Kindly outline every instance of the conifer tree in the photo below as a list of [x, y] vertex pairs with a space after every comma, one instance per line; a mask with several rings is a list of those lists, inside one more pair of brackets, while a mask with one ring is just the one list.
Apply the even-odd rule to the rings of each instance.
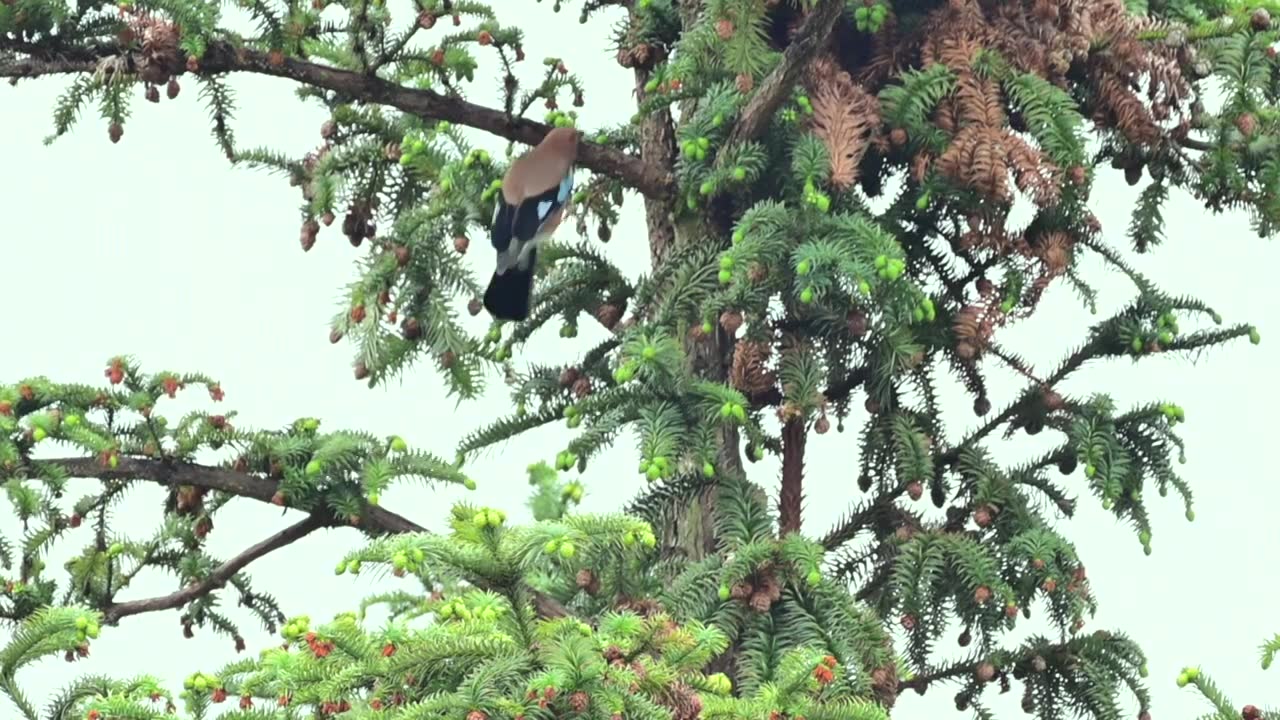
[[[0, 465], [27, 530], [5, 616], [25, 623], [0, 665], [0, 685], [30, 718], [38, 715], [14, 681], [18, 666], [46, 652], [72, 648], [129, 613], [182, 608], [185, 624], [238, 636], [236, 621], [214, 603], [226, 584], [263, 623], [282, 626], [291, 650], [191, 678], [185, 702], [196, 717], [218, 692], [289, 700], [271, 710], [245, 706], [240, 717], [294, 717], [294, 695], [310, 713], [400, 717], [880, 717], [902, 691], [957, 683], [956, 707], [987, 718], [986, 693], [1017, 688], [1037, 718], [1149, 716], [1143, 651], [1120, 631], [1083, 631], [1095, 607], [1084, 560], [1050, 521], [1089, 493], [1151, 548], [1150, 490], [1175, 493], [1192, 513], [1192, 486], [1176, 472], [1183, 410], [1164, 397], [1121, 409], [1103, 392], [1075, 398], [1058, 387], [1086, 362], [1196, 351], [1260, 333], [1138, 273], [1088, 208], [1094, 178], [1109, 166], [1144, 188], [1126, 236], [1134, 251], [1149, 252], [1165, 239], [1161, 207], [1175, 188], [1214, 210], [1246, 209], [1263, 237], [1279, 220], [1274, 3], [1231, 0], [898, 0], [578, 0], [581, 19], [608, 12], [616, 21], [616, 59], [637, 87], [636, 115], [622, 127], [583, 128], [575, 228], [540, 253], [539, 288], [530, 320], [472, 335], [460, 312], [480, 313], [480, 281], [459, 261], [473, 237], [484, 237], [506, 162], [473, 145], [473, 130], [532, 145], [552, 126], [574, 126], [590, 91], [559, 57], [527, 63], [522, 29], [504, 22], [502, 2], [418, 0], [400, 7], [377, 0], [243, 0], [233, 10], [205, 0], [7, 1], [0, 2], [0, 74], [15, 81], [68, 74], [74, 78], [55, 110], [53, 141], [95, 103], [112, 142], [121, 142], [134, 99], [174, 98], [193, 81], [210, 109], [214, 137], [233, 164], [277, 170], [299, 189], [303, 250], [334, 222], [363, 253], [330, 337], [355, 345], [354, 377], [379, 384], [425, 357], [459, 398], [481, 394], [487, 372], [500, 370], [512, 394], [512, 414], [464, 437], [452, 462], [354, 431], [324, 434], [308, 419], [278, 433], [242, 432], [227, 415], [194, 414], [170, 423], [153, 411], [160, 397], [202, 383], [218, 401], [222, 390], [201, 374], [144, 374], [126, 357], [111, 361], [107, 391], [33, 379], [0, 389]], [[340, 520], [380, 537], [341, 569], [375, 562], [423, 580], [424, 591], [384, 598], [400, 621], [431, 613], [438, 624], [374, 633], [345, 617], [315, 630], [252, 589], [242, 571], [254, 558]], [[579, 432], [550, 467], [532, 466], [538, 524], [507, 530], [500, 511], [459, 506], [452, 536], [440, 539], [378, 505], [379, 492], [401, 475], [465, 484], [468, 455], [560, 419]], [[1032, 316], [1049, 287], [1067, 285], [1090, 307], [1096, 296], [1080, 262], [1090, 255], [1133, 282], [1133, 302], [1081, 332], [1055, 370], [1041, 374], [999, 341], [1000, 329]], [[248, 73], [288, 78], [329, 112], [317, 150], [300, 159], [235, 144], [231, 77]], [[859, 497], [838, 526], [820, 533], [803, 525], [806, 437], [828, 431], [858, 422]], [[592, 477], [591, 459], [626, 432], [636, 435], [649, 488], [617, 517], [564, 516], [556, 472]], [[308, 518], [221, 564], [201, 550], [216, 511], [236, 495], [304, 510]], [[148, 680], [91, 679], [69, 691], [51, 717], [162, 717], [140, 703], [161, 691]], [[161, 531], [149, 542], [114, 535], [108, 509], [136, 481], [162, 482], [172, 489]], [[624, 202], [643, 202], [652, 264], [638, 279], [612, 262], [606, 247]], [[609, 329], [609, 338], [562, 362], [522, 361], [517, 351], [549, 323], [571, 338], [584, 319]], [[61, 589], [42, 565], [48, 545], [89, 517], [96, 534]], [[983, 425], [949, 440], [935, 388], [944, 371], [962, 382]], [[184, 588], [143, 605], [115, 602], [114, 595], [141, 566], [170, 567]], [[1060, 435], [1057, 449], [1011, 468], [991, 459], [994, 434]], [[999, 365], [1017, 370], [1028, 385], [1007, 407], [992, 407], [986, 378]], [[464, 100], [483, 63], [495, 68], [502, 87], [500, 108]], [[57, 503], [69, 476], [99, 476], [104, 488], [65, 514]], [[781, 491], [768, 498], [748, 465], [770, 454], [781, 457]], [[1005, 636], [1036, 609], [1053, 627], [1018, 644]], [[49, 461], [33, 451], [45, 440], [71, 444], [84, 455]], [[936, 645], [954, 623], [967, 656], [951, 660]], [[196, 451], [235, 448], [224, 468], [197, 464]], [[1183, 674], [1227, 715], [1231, 713], [1201, 673]], [[226, 29], [232, 12], [256, 20], [249, 35]], [[1009, 219], [1017, 198], [1035, 207], [1023, 226]]]

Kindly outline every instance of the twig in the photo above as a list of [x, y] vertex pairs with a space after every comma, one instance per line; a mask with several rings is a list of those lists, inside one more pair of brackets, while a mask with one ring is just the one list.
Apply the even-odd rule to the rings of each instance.
[[[212, 43], [199, 62], [198, 74], [203, 76], [239, 72], [286, 78], [311, 86], [336, 92], [359, 101], [387, 105], [420, 117], [447, 121], [489, 132], [499, 137], [535, 146], [551, 128], [546, 125], [425, 89], [407, 88], [377, 77], [288, 57], [278, 65], [270, 63], [267, 54], [247, 49], [236, 49], [227, 43]], [[584, 139], [579, 148], [578, 164], [596, 172], [618, 179], [647, 197], [663, 199], [671, 195], [675, 182], [668, 168], [648, 164], [637, 156]], [[0, 64], [0, 77], [29, 78], [54, 74], [78, 74], [95, 72], [104, 58], [121, 57], [125, 51], [114, 46], [52, 51], [25, 43], [19, 50], [29, 55], [29, 59]], [[175, 76], [184, 74], [186, 58], [182, 58], [168, 70]]]
[[318, 515], [310, 515], [302, 520], [246, 549], [217, 568], [202, 580], [168, 595], [110, 605], [103, 610], [104, 620], [109, 625], [117, 624], [121, 618], [133, 615], [178, 608], [224, 586], [235, 575], [255, 560], [292, 543], [329, 524], [328, 520]]

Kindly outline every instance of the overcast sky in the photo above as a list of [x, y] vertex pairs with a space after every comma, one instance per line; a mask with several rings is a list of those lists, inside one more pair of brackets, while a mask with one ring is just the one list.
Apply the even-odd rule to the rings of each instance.
[[[66, 84], [56, 79], [0, 88], [0, 204], [5, 222], [0, 271], [7, 302], [0, 340], [0, 383], [42, 374], [58, 381], [99, 383], [108, 357], [131, 352], [147, 370], [204, 371], [221, 381], [227, 394], [222, 409], [236, 409], [243, 427], [278, 428], [301, 416], [319, 416], [327, 428], [362, 428], [377, 434], [401, 434], [412, 444], [450, 458], [462, 434], [511, 409], [497, 375], [484, 398], [454, 408], [432, 368], [414, 368], [401, 383], [373, 390], [351, 379], [352, 346], [328, 344], [328, 324], [359, 255], [334, 226], [307, 255], [297, 245], [299, 193], [277, 176], [229, 167], [214, 143], [193, 81], [174, 102], [138, 103], [119, 145], [108, 142], [106, 124], [89, 111], [73, 134], [45, 148], [54, 100]], [[1183, 194], [1175, 194], [1165, 211], [1170, 241], [1154, 255], [1133, 258], [1138, 269], [1177, 294], [1192, 294], [1209, 302], [1229, 322], [1255, 322], [1265, 341], [1256, 348], [1243, 341], [1201, 357], [1095, 364], [1076, 374], [1064, 389], [1072, 393], [1109, 392], [1122, 408], [1153, 400], [1178, 402], [1186, 409], [1188, 461], [1181, 469], [1197, 495], [1197, 521], [1186, 523], [1180, 501], [1147, 493], [1155, 528], [1153, 557], [1144, 557], [1137, 539], [1086, 494], [1068, 530], [1089, 570], [1102, 610], [1089, 627], [1125, 630], [1149, 652], [1155, 718], [1183, 718], [1209, 709], [1173, 683], [1181, 666], [1200, 662], [1236, 701], [1274, 704], [1279, 676], [1258, 670], [1256, 646], [1280, 628], [1275, 606], [1280, 502], [1266, 430], [1280, 397], [1271, 368], [1280, 363], [1274, 271], [1280, 267], [1280, 248], [1253, 235], [1243, 215], [1212, 216]], [[127, 619], [94, 642], [90, 659], [71, 665], [53, 659], [19, 676], [29, 696], [42, 700], [79, 673], [154, 673], [178, 688], [194, 670], [213, 671], [234, 657], [230, 642], [206, 632], [184, 641], [176, 611]], [[611, 15], [581, 28], [575, 6], [556, 16], [550, 5], [500, 0], [506, 20], [524, 27], [528, 40], [522, 78], [536, 82], [542, 57], [559, 52], [587, 84], [584, 128], [624, 122], [631, 112], [630, 79], [608, 51]], [[355, 530], [339, 529], [314, 535], [251, 566], [257, 589], [277, 596], [288, 612], [323, 620], [392, 582], [332, 575], [335, 560], [362, 541]], [[478, 490], [403, 486], [383, 495], [383, 504], [431, 527], [439, 528], [450, 504], [463, 498], [504, 508], [518, 521], [525, 518], [526, 464], [551, 459], [572, 435], [560, 424], [518, 439], [470, 465]], [[268, 146], [297, 156], [318, 145], [323, 113], [296, 100], [286, 81], [237, 77], [239, 112], [234, 125], [241, 147]], [[821, 534], [861, 495], [855, 484], [857, 412], [848, 432], [813, 438], [807, 463], [805, 528]], [[1068, 288], [1054, 286], [1034, 320], [1001, 332], [1000, 340], [1046, 371], [1079, 343], [1091, 318]], [[613, 510], [641, 489], [632, 440], [624, 436], [621, 446], [589, 468], [585, 511]], [[292, 522], [273, 507], [242, 500], [219, 514], [209, 550], [224, 558]], [[1109, 174], [1095, 188], [1093, 205], [1112, 244], [1128, 249], [1124, 233], [1138, 189]], [[640, 203], [630, 202], [607, 250], [625, 269], [642, 267], [648, 258]], [[116, 530], [143, 539], [159, 525], [163, 492], [152, 486], [135, 491], [117, 518]], [[561, 340], [552, 328], [521, 354], [540, 363], [566, 362], [601, 338], [601, 329], [584, 324], [579, 339]], [[904, 695], [895, 718], [955, 717], [951, 691]], [[1107, 313], [1133, 297], [1130, 283], [1091, 260], [1085, 263]], [[950, 381], [943, 391], [950, 440], [975, 426], [970, 400]], [[1038, 453], [1057, 440], [1047, 434], [993, 444], [997, 458], [1008, 463]], [[131, 599], [171, 592], [172, 578], [146, 575], [120, 598]], [[253, 653], [273, 641], [228, 599]], [[998, 409], [1023, 387], [1016, 378], [996, 371], [991, 396]], [[159, 407], [172, 416], [209, 404], [194, 393]], [[776, 487], [777, 463], [751, 465], [752, 479]], [[497, 94], [484, 65], [472, 99], [488, 102]], [[88, 540], [83, 530], [48, 563], [56, 569]], [[1002, 717], [1019, 717], [1017, 684], [998, 704]], [[474, 238], [470, 260], [487, 274], [483, 239]], [[7, 513], [0, 529], [12, 541], [22, 531]], [[83, 479], [73, 483], [72, 501], [94, 486]], [[1077, 495], [1086, 491], [1079, 473], [1066, 482]]]

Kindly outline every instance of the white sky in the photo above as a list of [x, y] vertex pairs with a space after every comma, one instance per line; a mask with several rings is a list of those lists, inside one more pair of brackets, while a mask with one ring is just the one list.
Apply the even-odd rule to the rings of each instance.
[[[319, 416], [328, 428], [348, 427], [404, 436], [412, 444], [450, 458], [462, 434], [511, 409], [498, 377], [484, 399], [454, 407], [431, 368], [417, 367], [402, 384], [372, 391], [350, 378], [351, 346], [328, 344], [326, 326], [358, 254], [334, 226], [304, 255], [297, 244], [299, 194], [281, 178], [229, 167], [213, 142], [192, 81], [174, 102], [139, 103], [119, 145], [108, 143], [105, 124], [89, 112], [72, 135], [44, 148], [60, 80], [0, 88], [0, 197], [5, 234], [0, 263], [7, 310], [0, 337], [0, 381], [45, 374], [54, 380], [99, 383], [108, 357], [133, 353], [148, 370], [204, 371], [221, 381], [241, 425], [274, 429], [302, 416]], [[1076, 374], [1067, 392], [1110, 392], [1122, 408], [1157, 398], [1184, 406], [1189, 460], [1182, 470], [1197, 494], [1197, 522], [1186, 524], [1179, 500], [1148, 494], [1155, 526], [1154, 555], [1146, 559], [1134, 535], [1085, 496], [1069, 531], [1087, 565], [1102, 608], [1091, 628], [1124, 629], [1149, 653], [1155, 718], [1180, 718], [1209, 709], [1172, 682], [1182, 665], [1200, 662], [1235, 701], [1277, 703], [1277, 677], [1258, 670], [1256, 646], [1280, 628], [1274, 605], [1280, 498], [1267, 449], [1274, 440], [1265, 430], [1280, 397], [1271, 369], [1280, 359], [1273, 272], [1280, 266], [1280, 248], [1253, 236], [1244, 216], [1213, 217], [1182, 194], [1166, 207], [1169, 242], [1155, 254], [1134, 259], [1139, 269], [1171, 291], [1201, 296], [1231, 322], [1255, 322], [1265, 341], [1256, 348], [1242, 340], [1195, 363], [1175, 358], [1093, 365]], [[154, 673], [179, 690], [182, 678], [198, 669], [213, 671], [234, 657], [230, 642], [206, 632], [183, 641], [176, 611], [128, 619], [94, 643], [90, 659], [69, 666], [56, 659], [26, 670], [19, 680], [30, 697], [42, 699], [80, 673]], [[623, 122], [631, 114], [630, 75], [615, 64], [607, 47], [612, 15], [579, 27], [576, 3], [555, 16], [550, 5], [496, 0], [505, 19], [526, 29], [528, 61], [519, 69], [535, 83], [543, 56], [559, 52], [587, 86], [584, 128]], [[257, 588], [281, 599], [287, 612], [325, 619], [390, 581], [332, 576], [335, 560], [362, 541], [352, 529], [317, 534], [250, 567]], [[471, 464], [478, 491], [405, 486], [384, 495], [382, 504], [437, 529], [451, 503], [462, 498], [503, 507], [518, 521], [525, 519], [526, 464], [553, 456], [572, 435], [561, 425], [528, 435]], [[298, 155], [318, 145], [322, 113], [297, 101], [284, 81], [240, 77], [236, 131], [242, 147], [267, 146]], [[855, 485], [855, 421], [846, 433], [813, 438], [808, 459], [806, 529], [822, 533], [861, 495]], [[1045, 371], [1077, 345], [1090, 319], [1067, 287], [1053, 287], [1035, 321], [1004, 331], [999, 338]], [[642, 487], [629, 437], [588, 471], [585, 511], [614, 510]], [[240, 500], [219, 516], [209, 549], [223, 559], [289, 523], [275, 507]], [[1110, 173], [1096, 186], [1094, 206], [1112, 243], [1127, 249], [1124, 233], [1137, 190]], [[622, 267], [641, 268], [648, 259], [640, 202], [631, 202], [607, 249]], [[152, 486], [134, 493], [118, 517], [116, 529], [148, 536], [159, 523], [163, 493]], [[586, 323], [578, 339], [561, 341], [553, 328], [527, 347], [523, 356], [541, 363], [567, 362], [602, 336]], [[905, 694], [895, 718], [956, 717], [950, 692], [941, 687], [922, 698]], [[1132, 297], [1128, 282], [1090, 262], [1090, 277], [1102, 293], [1104, 314]], [[950, 438], [975, 426], [970, 403], [953, 382], [944, 387]], [[1047, 434], [994, 444], [999, 459], [1012, 462], [1040, 451], [1057, 439]], [[120, 599], [170, 593], [172, 578], [148, 575]], [[991, 398], [998, 409], [1022, 387], [1011, 376], [995, 373]], [[252, 653], [274, 641], [232, 606]], [[57, 568], [88, 539], [84, 531], [61, 544], [50, 566]], [[498, 85], [484, 65], [472, 99], [491, 101]], [[206, 405], [196, 392], [159, 410], [174, 415]], [[752, 479], [776, 487], [776, 463], [751, 465]], [[1018, 717], [1018, 683], [996, 706], [1002, 717]], [[472, 261], [486, 269], [484, 242], [473, 238]], [[7, 513], [0, 529], [11, 540], [22, 531]], [[69, 502], [93, 487], [90, 481], [77, 481]], [[1066, 481], [1071, 492], [1085, 492], [1080, 474]]]

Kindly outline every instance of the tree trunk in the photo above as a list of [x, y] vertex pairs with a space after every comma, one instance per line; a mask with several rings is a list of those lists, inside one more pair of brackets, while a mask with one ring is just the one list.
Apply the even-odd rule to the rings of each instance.
[[802, 519], [804, 456], [807, 435], [805, 419], [796, 417], [788, 420], [783, 429], [782, 443], [783, 447], [782, 475], [779, 502], [779, 536], [800, 531]]

